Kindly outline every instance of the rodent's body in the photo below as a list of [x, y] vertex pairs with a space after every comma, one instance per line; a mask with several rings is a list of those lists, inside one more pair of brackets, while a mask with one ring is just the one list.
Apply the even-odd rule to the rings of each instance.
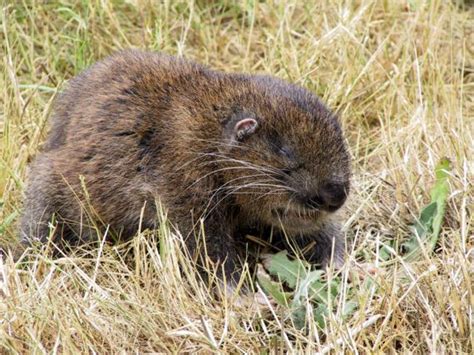
[[[236, 268], [235, 235], [248, 228], [284, 230], [290, 239], [316, 242], [308, 257], [317, 263], [327, 264], [331, 256], [331, 244], [335, 244], [334, 258], [342, 261], [343, 240], [336, 222], [332, 221], [331, 212], [342, 206], [349, 188], [349, 158], [337, 120], [316, 97], [304, 89], [271, 77], [221, 73], [197, 64], [165, 55], [132, 51], [118, 53], [96, 64], [70, 82], [67, 88], [57, 101], [50, 134], [44, 148], [32, 166], [22, 222], [22, 238], [26, 243], [36, 238], [44, 242], [49, 234], [48, 223], [54, 215], [58, 224], [57, 239], [77, 243], [90, 240], [93, 234], [81, 204], [93, 207], [93, 220], [125, 238], [135, 235], [141, 222], [142, 229], [156, 227], [157, 220], [156, 202], [160, 202], [168, 212], [169, 220], [187, 237], [193, 234], [196, 224], [201, 220], [205, 228], [207, 253], [217, 263], [225, 260], [227, 273], [231, 274]], [[188, 237], [188, 245], [191, 250], [195, 249], [194, 238]]]

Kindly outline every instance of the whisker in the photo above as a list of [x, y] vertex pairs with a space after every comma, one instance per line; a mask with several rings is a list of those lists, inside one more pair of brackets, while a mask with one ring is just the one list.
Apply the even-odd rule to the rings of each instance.
[[210, 156], [219, 158], [223, 158], [223, 160], [214, 160], [214, 162], [221, 161], [225, 161], [239, 163], [243, 165], [257, 167], [263, 169], [268, 169], [268, 171], [275, 172], [279, 172], [279, 170], [269, 165], [258, 165], [251, 163], [250, 162], [238, 159], [229, 157], [225, 155], [217, 153], [196, 153], [205, 156]]
[[[197, 184], [204, 179], [210, 176], [218, 173], [223, 171], [236, 170], [243, 170], [247, 169], [254, 170], [256, 169], [237, 167], [233, 166], [235, 167], [226, 167], [214, 170], [206, 174], [195, 181], [185, 189], [189, 189]], [[278, 182], [279, 180], [278, 179], [268, 175], [268, 174], [263, 173], [259, 173], [261, 174], [247, 175], [247, 177], [252, 177], [263, 176], [272, 178], [273, 180]], [[243, 179], [246, 177], [244, 176], [242, 177], [234, 178], [236, 179]]]
[[[230, 191], [229, 187], [224, 188], [220, 187], [218, 188], [210, 199], [202, 214], [201, 218], [205, 218], [216, 208], [220, 205], [220, 203], [230, 196], [237, 193], [240, 190], [244, 188], [248, 188], [252, 186], [261, 188], [262, 187], [274, 187], [278, 189], [283, 192], [289, 192], [285, 186], [258, 182], [253, 182], [253, 183], [242, 185], [234, 186]], [[214, 198], [221, 190], [226, 190], [226, 193], [217, 201], [213, 207], [209, 211], [208, 209]], [[248, 191], [247, 194], [255, 194], [255, 192]]]

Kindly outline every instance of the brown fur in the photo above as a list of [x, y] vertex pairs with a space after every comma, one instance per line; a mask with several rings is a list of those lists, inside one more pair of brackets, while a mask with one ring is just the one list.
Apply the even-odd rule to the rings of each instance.
[[[207, 254], [216, 262], [224, 262], [228, 277], [237, 269], [236, 239], [246, 231], [273, 228], [281, 237], [283, 229], [290, 240], [301, 246], [316, 242], [306, 256], [315, 263], [327, 264], [335, 244], [334, 258], [342, 261], [344, 243], [337, 223], [331, 215], [344, 201], [349, 189], [350, 161], [337, 119], [316, 97], [307, 90], [271, 77], [217, 72], [191, 62], [160, 54], [125, 50], [96, 64], [72, 80], [56, 103], [51, 132], [44, 148], [32, 166], [21, 228], [23, 241], [28, 243], [35, 239], [45, 242], [49, 234], [48, 223], [54, 215], [58, 224], [57, 239], [71, 243], [80, 243], [94, 239], [93, 229], [86, 224], [96, 221], [101, 226], [109, 225], [115, 233], [127, 238], [136, 233], [143, 209], [142, 228], [156, 228], [157, 215], [155, 201], [159, 200], [168, 212], [169, 218], [185, 236], [191, 236], [197, 221], [202, 220], [205, 229]], [[82, 205], [91, 204], [96, 218], [86, 219]], [[196, 248], [194, 238], [188, 237], [187, 242], [191, 252]], [[236, 130], [246, 118], [244, 129]]]

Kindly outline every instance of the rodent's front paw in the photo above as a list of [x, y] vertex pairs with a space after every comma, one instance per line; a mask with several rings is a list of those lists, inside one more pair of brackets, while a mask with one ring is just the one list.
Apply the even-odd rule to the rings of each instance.
[[349, 277], [351, 281], [364, 281], [369, 278], [374, 278], [383, 275], [385, 271], [381, 268], [372, 263], [367, 262], [361, 263], [351, 262], [351, 271]]
[[265, 310], [271, 308], [275, 308], [277, 304], [273, 299], [268, 297], [262, 291], [259, 291], [246, 294], [241, 294], [236, 297], [234, 303], [235, 306], [243, 308], [250, 308], [256, 310]]
[[261, 261], [265, 269], [268, 270], [270, 268], [271, 260], [274, 255], [272, 254], [262, 254], [261, 256], [260, 254]]

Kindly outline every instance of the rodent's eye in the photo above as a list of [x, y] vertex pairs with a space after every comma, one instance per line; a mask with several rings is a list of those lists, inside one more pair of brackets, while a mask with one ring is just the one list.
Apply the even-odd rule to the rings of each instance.
[[290, 152], [288, 148], [284, 146], [279, 148], [278, 153], [283, 156], [288, 157], [290, 156]]
[[294, 162], [295, 158], [295, 155], [292, 149], [287, 146], [280, 146], [277, 152], [279, 156], [280, 156], [292, 162]]

